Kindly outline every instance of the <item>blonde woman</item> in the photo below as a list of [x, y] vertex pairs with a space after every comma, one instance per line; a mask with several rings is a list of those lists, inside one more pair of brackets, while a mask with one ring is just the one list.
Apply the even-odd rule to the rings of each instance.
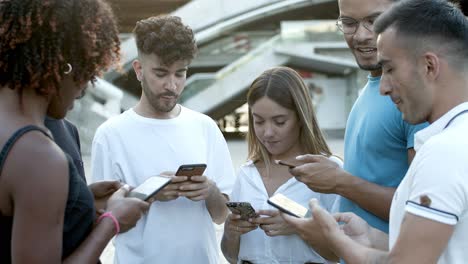
[[323, 207], [330, 210], [336, 205], [337, 195], [315, 193], [302, 183], [296, 180], [289, 172], [288, 167], [276, 164], [274, 160], [291, 160], [298, 156], [306, 153], [321, 154], [341, 163], [338, 158], [333, 157], [318, 126], [309, 91], [298, 73], [288, 67], [277, 67], [266, 71], [253, 82], [247, 94], [247, 102], [249, 106], [249, 126], [248, 137], [249, 161], [240, 168], [237, 179], [230, 198], [231, 201], [248, 202], [252, 205], [259, 217], [246, 220], [242, 220], [239, 214], [230, 214], [226, 220], [223, 238], [221, 245], [223, 253], [230, 263], [323, 263], [327, 261], [306, 244], [282, 218], [277, 210], [267, 203], [268, 198], [276, 194], [280, 193], [308, 208], [308, 201], [312, 198], [317, 198]]

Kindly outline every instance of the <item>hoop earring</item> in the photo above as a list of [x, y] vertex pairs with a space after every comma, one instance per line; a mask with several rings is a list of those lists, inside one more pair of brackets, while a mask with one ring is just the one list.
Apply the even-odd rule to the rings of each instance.
[[64, 72], [65, 75], [67, 75], [71, 73], [73, 69], [72, 65], [69, 63], [67, 63], [66, 66], [67, 68]]

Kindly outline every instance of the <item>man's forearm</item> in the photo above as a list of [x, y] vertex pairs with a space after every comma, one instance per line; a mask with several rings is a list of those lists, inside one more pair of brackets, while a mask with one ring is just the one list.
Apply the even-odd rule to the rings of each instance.
[[225, 195], [221, 193], [217, 186], [213, 183], [212, 187], [211, 185], [212, 190], [210, 194], [206, 200], [206, 205], [212, 219], [216, 224], [222, 224], [225, 220], [228, 214], [228, 210], [225, 204], [228, 200], [228, 199]]
[[327, 260], [330, 261], [339, 262], [339, 258], [334, 252], [329, 249], [327, 245], [321, 245], [323, 244], [317, 245], [317, 244], [314, 246], [311, 245], [314, 250], [315, 251], [321, 256]]
[[232, 264], [237, 263], [238, 256], [239, 252], [240, 240], [240, 235], [238, 234], [234, 234], [226, 230], [226, 224], [225, 226], [224, 233], [221, 242], [221, 249], [223, 253], [223, 254], [228, 261], [228, 262]]
[[378, 249], [370, 248], [360, 244], [354, 241], [350, 238], [344, 235], [332, 241], [332, 249], [336, 255], [340, 256], [347, 264], [385, 264], [389, 263], [389, 253], [386, 251], [382, 251]]
[[394, 193], [396, 189], [389, 187], [385, 187], [369, 182], [345, 172], [345, 176], [344, 174], [337, 183], [336, 193], [356, 203], [361, 207], [382, 219], [388, 222], [390, 208]]

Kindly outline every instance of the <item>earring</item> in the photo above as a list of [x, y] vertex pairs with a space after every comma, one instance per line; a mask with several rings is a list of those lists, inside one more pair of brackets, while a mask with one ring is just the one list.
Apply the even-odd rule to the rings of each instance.
[[65, 75], [67, 75], [71, 73], [73, 69], [72, 65], [69, 63], [67, 63], [66, 66], [67, 68], [64, 72]]

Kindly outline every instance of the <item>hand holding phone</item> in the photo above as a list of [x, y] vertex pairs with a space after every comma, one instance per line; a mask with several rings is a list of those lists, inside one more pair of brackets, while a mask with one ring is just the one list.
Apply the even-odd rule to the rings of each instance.
[[147, 179], [141, 184], [129, 192], [128, 197], [135, 197], [140, 199], [144, 201], [146, 201], [153, 196], [159, 191], [161, 190], [171, 182], [171, 178], [158, 175], [156, 176], [152, 176]]
[[288, 214], [296, 217], [301, 218], [305, 217], [308, 211], [309, 210], [305, 207], [290, 199], [284, 195], [279, 193], [278, 193], [268, 199], [268, 203], [276, 208], [281, 211]]
[[229, 209], [233, 213], [241, 215], [241, 220], [247, 220], [250, 218], [255, 218], [259, 216], [249, 202], [227, 202], [226, 205]]

